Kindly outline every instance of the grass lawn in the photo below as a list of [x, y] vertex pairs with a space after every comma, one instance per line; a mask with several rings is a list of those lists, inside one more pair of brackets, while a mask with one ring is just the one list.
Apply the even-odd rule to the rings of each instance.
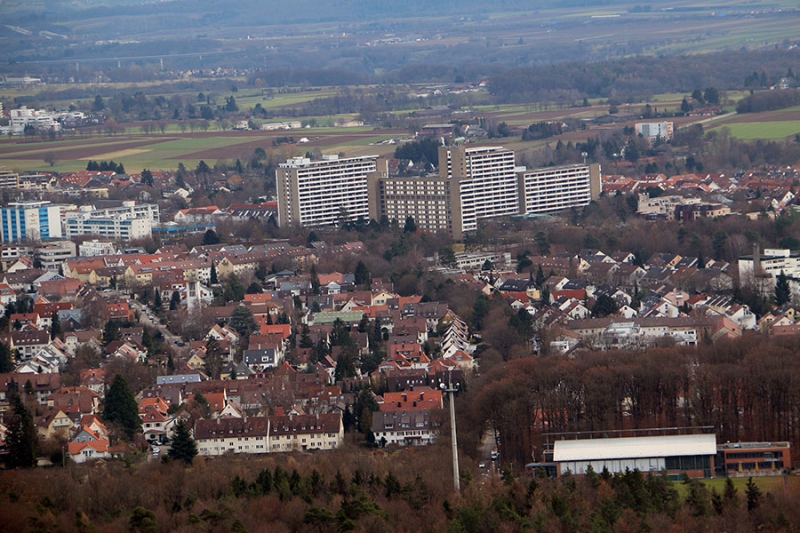
[[768, 122], [738, 123], [721, 123], [713, 128], [721, 127], [725, 127], [729, 128], [731, 136], [744, 140], [769, 139], [782, 139], [800, 133], [800, 122], [796, 121], [772, 121]]
[[[784, 490], [784, 477], [780, 476], [768, 477], [753, 477], [753, 480], [763, 494], [768, 493], [777, 493]], [[709, 491], [714, 490], [721, 494], [724, 492], [727, 477], [720, 477], [701, 480]], [[748, 478], [743, 477], [741, 478], [731, 478], [736, 489], [739, 495], [743, 498], [745, 494]], [[682, 482], [675, 482], [674, 486], [678, 492], [681, 498], [685, 498], [688, 493], [687, 486]], [[787, 487], [793, 487], [800, 486], [800, 478], [793, 476], [786, 476], [786, 481]]]

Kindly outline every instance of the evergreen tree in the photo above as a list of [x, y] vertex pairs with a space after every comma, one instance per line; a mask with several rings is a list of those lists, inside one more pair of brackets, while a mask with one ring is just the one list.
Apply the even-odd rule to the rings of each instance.
[[219, 244], [220, 240], [217, 233], [212, 229], [208, 229], [204, 234], [202, 244], [205, 245], [214, 245]]
[[177, 291], [173, 291], [170, 301], [169, 310], [172, 311], [177, 310], [179, 305], [181, 301], [180, 297], [180, 293]]
[[153, 303], [153, 310], [156, 312], [160, 311], [163, 303], [162, 301], [161, 294], [159, 288], [156, 288]]
[[213, 379], [219, 379], [221, 369], [224, 363], [222, 349], [216, 339], [211, 338], [206, 342], [205, 369], [206, 373]]
[[141, 426], [141, 420], [138, 413], [138, 407], [135, 398], [126, 381], [123, 376], [117, 373], [106, 395], [103, 417], [107, 422], [118, 424], [122, 429], [128, 439], [131, 439], [136, 432], [138, 432]]
[[31, 413], [25, 404], [19, 392], [17, 384], [12, 381], [8, 387], [8, 394], [13, 414], [10, 421], [6, 438], [8, 453], [6, 463], [8, 468], [26, 468], [35, 466], [38, 449], [38, 436]]
[[592, 307], [591, 311], [593, 317], [605, 317], [614, 314], [618, 311], [618, 306], [615, 300], [606, 294], [602, 294], [597, 299]]
[[4, 343], [0, 343], [0, 373], [9, 373], [13, 372], [14, 368], [14, 361], [11, 352], [8, 345]]
[[154, 351], [154, 345], [152, 337], [148, 328], [144, 326], [143, 330], [142, 339], [141, 345], [145, 347], [150, 355], [153, 355]]
[[405, 221], [403, 232], [406, 233], [414, 233], [417, 231], [417, 227], [415, 222], [412, 216], [408, 215]]
[[151, 171], [147, 169], [143, 169], [141, 173], [141, 183], [147, 186], [153, 187], [153, 176]]
[[747, 505], [748, 511], [752, 512], [759, 507], [761, 502], [762, 496], [761, 492], [759, 488], [754, 482], [752, 477], [749, 477], [746, 486], [746, 491]]
[[240, 302], [244, 297], [245, 293], [245, 287], [238, 277], [233, 272], [226, 278], [223, 290], [223, 295], [226, 301]]
[[212, 261], [210, 276], [210, 282], [213, 286], [214, 285], [218, 283], [218, 277], [217, 272], [215, 266], [215, 265]]
[[117, 339], [119, 337], [119, 333], [120, 325], [118, 321], [114, 320], [110, 320], [106, 322], [104, 327], [103, 338], [103, 343], [107, 344], [112, 341]]
[[723, 496], [726, 502], [730, 505], [734, 507], [738, 505], [738, 492], [733, 483], [732, 479], [729, 476], [726, 480]]
[[370, 273], [363, 261], [359, 261], [355, 269], [354, 274], [354, 280], [356, 285], [362, 287], [369, 287], [371, 279]]
[[353, 346], [348, 344], [339, 354], [336, 363], [334, 377], [337, 382], [345, 378], [355, 376], [355, 363], [354, 365], [355, 356]]
[[234, 310], [231, 316], [230, 323], [231, 327], [237, 331], [241, 336], [249, 337], [253, 332], [259, 330], [252, 312], [248, 307], [242, 306], [237, 306]]
[[57, 310], [54, 310], [51, 316], [50, 337], [52, 341], [61, 334], [61, 325]]
[[298, 346], [301, 348], [312, 348], [314, 345], [313, 341], [310, 337], [310, 330], [308, 324], [303, 324], [301, 331], [301, 337]]
[[316, 270], [315, 265], [312, 265], [310, 271], [310, 280], [312, 288], [313, 295], [320, 295], [320, 281]]
[[169, 457], [175, 460], [181, 460], [187, 464], [191, 464], [198, 452], [196, 444], [190, 433], [189, 429], [186, 425], [185, 421], [182, 420], [177, 423], [169, 452]]
[[783, 271], [776, 277], [775, 295], [775, 302], [778, 307], [791, 301], [791, 290], [787, 276], [786, 276]]

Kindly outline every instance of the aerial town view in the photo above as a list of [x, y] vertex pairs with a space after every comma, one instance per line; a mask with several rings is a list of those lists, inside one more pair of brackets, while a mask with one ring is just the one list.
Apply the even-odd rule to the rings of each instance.
[[38, 532], [421, 532], [788, 532], [800, 530], [800, 321], [800, 9], [788, 0], [710, 1], [534, 0], [408, 2], [229, 0], [0, 0], [0, 533]]

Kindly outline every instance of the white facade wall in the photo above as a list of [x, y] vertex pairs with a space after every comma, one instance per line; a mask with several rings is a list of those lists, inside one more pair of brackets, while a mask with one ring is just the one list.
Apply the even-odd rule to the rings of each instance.
[[130, 201], [125, 201], [121, 207], [96, 210], [89, 208], [82, 208], [77, 212], [66, 213], [64, 222], [66, 231], [66, 237], [70, 238], [82, 235], [98, 235], [104, 238], [115, 240], [128, 240], [144, 238], [152, 236], [152, 225], [159, 222], [159, 210], [157, 205], [151, 204], [136, 204]]
[[303, 226], [331, 226], [338, 223], [344, 210], [352, 221], [360, 217], [370, 220], [367, 175], [377, 171], [378, 155], [353, 158], [341, 159], [330, 157], [320, 161], [312, 161], [306, 158], [294, 158], [281, 165], [276, 172], [276, 182], [278, 190], [278, 209], [280, 226], [296, 224]]
[[520, 186], [522, 189], [524, 201], [523, 213], [543, 213], [588, 205], [592, 198], [590, 165], [571, 165], [559, 167], [545, 168], [521, 172]]
[[474, 148], [454, 147], [440, 151], [440, 174], [449, 177], [462, 177], [460, 193], [461, 203], [462, 232], [477, 231], [477, 219], [519, 214], [519, 199], [514, 152], [500, 147], [486, 147]]
[[115, 246], [112, 242], [106, 241], [90, 240], [92, 241], [86, 241], [80, 244], [79, 249], [79, 255], [82, 257], [89, 257], [111, 255], [115, 255], [119, 253]]
[[269, 437], [266, 435], [255, 435], [245, 436], [231, 435], [233, 436], [197, 440], [198, 454], [202, 456], [220, 456], [228, 453], [239, 454], [243, 453], [248, 454], [269, 453]]

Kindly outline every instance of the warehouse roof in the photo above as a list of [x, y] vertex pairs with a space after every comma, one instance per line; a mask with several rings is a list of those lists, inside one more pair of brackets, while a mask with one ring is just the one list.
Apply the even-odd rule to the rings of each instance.
[[699, 435], [684, 435], [612, 438], [573, 440], [562, 440], [554, 442], [554, 455], [553, 460], [557, 462], [645, 458], [703, 455], [716, 455], [716, 436], [712, 434], [701, 434]]

